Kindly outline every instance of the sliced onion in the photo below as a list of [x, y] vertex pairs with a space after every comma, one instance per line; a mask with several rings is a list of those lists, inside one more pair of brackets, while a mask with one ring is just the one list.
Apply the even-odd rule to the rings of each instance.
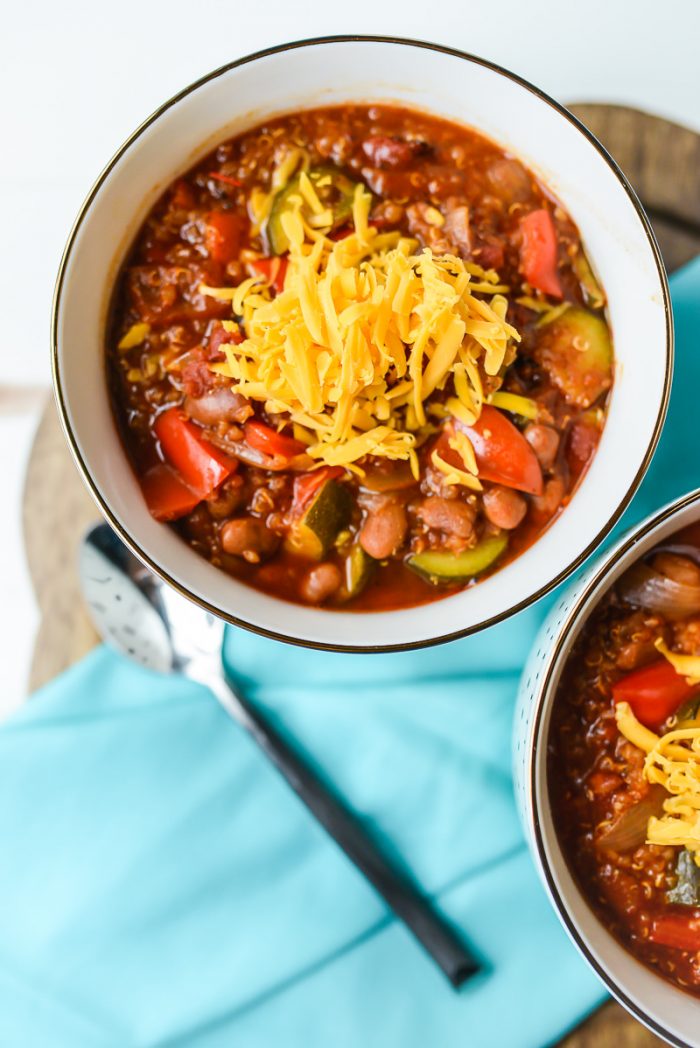
[[700, 548], [694, 545], [688, 544], [663, 544], [654, 548], [653, 554], [664, 552], [673, 553], [688, 558], [700, 566]]
[[618, 588], [620, 595], [626, 602], [650, 611], [660, 613], [670, 619], [679, 619], [691, 614], [700, 612], [700, 586], [693, 586], [679, 583], [656, 571], [644, 562], [639, 562], [629, 569], [621, 579]]
[[648, 822], [651, 817], [659, 817], [663, 812], [663, 802], [667, 795], [665, 789], [659, 785], [652, 785], [645, 797], [624, 812], [611, 827], [598, 841], [599, 846], [605, 850], [621, 853], [633, 850], [646, 842]]
[[221, 437], [213, 432], [207, 432], [207, 439], [231, 456], [250, 466], [269, 471], [276, 472], [288, 471], [297, 472], [305, 472], [313, 468], [316, 463], [310, 456], [304, 453], [295, 456], [291, 459], [283, 456], [272, 456], [264, 453], [242, 441], [231, 441]]

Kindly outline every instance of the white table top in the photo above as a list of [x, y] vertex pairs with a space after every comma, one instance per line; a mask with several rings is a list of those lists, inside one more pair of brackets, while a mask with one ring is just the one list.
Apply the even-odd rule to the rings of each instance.
[[[444, 0], [436, 8], [398, 0], [354, 0], [353, 5], [267, 1], [264, 7], [227, 0], [199, 0], [195, 6], [182, 0], [124, 0], [110, 9], [84, 0], [69, 0], [61, 4], [13, 4], [4, 12], [2, 60], [0, 64], [0, 123], [5, 144], [0, 182], [4, 200], [0, 281], [3, 292], [0, 391], [8, 385], [49, 386], [49, 314], [54, 278], [62, 248], [76, 211], [103, 165], [133, 128], [165, 99], [201, 75], [241, 55], [291, 39], [350, 32], [408, 36], [440, 42], [487, 57], [526, 77], [560, 100], [617, 102], [645, 109], [700, 130], [700, 66], [696, 55], [700, 34], [700, 5], [694, 0], [635, 0], [578, 0], [502, 0], [493, 8], [466, 0]], [[0, 395], [0, 428], [6, 509], [0, 520], [0, 576], [4, 591], [0, 607], [0, 716], [23, 699], [37, 615], [23, 558], [20, 522], [22, 482], [38, 408], [7, 415]]]

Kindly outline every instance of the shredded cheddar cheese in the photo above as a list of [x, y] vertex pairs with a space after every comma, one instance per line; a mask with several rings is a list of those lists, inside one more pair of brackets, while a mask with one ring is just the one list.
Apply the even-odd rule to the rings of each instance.
[[435, 468], [443, 474], [445, 484], [450, 485], [461, 485], [475, 491], [482, 491], [482, 485], [476, 476], [466, 471], [453, 466], [442, 458], [436, 449], [431, 454], [431, 461]]
[[679, 675], [685, 677], [688, 684], [693, 685], [700, 683], [700, 656], [686, 655], [680, 654], [670, 651], [661, 638], [655, 640], [655, 646], [659, 651], [671, 664]]
[[669, 845], [686, 847], [700, 866], [700, 724], [682, 724], [660, 737], [638, 722], [628, 703], [621, 702], [616, 705], [616, 721], [621, 734], [645, 753], [644, 776], [650, 783], [662, 785], [669, 795], [663, 804], [664, 815], [650, 818], [647, 828], [647, 843], [665, 846]]
[[[200, 287], [200, 292], [230, 303], [247, 337], [241, 343], [222, 346], [226, 360], [211, 367], [231, 380], [233, 390], [262, 403], [270, 414], [283, 414], [310, 436], [308, 454], [321, 463], [351, 467], [366, 455], [408, 460], [416, 473], [415, 451], [434, 429], [426, 414], [426, 400], [437, 391], [446, 391], [446, 411], [471, 424], [478, 418], [484, 401], [484, 377], [498, 375], [520, 335], [506, 320], [507, 302], [497, 274], [450, 255], [434, 256], [429, 249], [417, 254], [417, 241], [393, 232], [380, 233], [368, 223], [372, 197], [362, 185], [356, 187], [352, 210], [353, 232], [337, 242], [329, 239], [331, 217], [304, 171], [280, 221], [290, 246], [284, 288], [275, 296], [261, 277], [250, 277], [234, 288]], [[459, 449], [466, 465], [462, 472], [435, 460], [450, 482], [480, 490], [473, 451], [465, 438]]]
[[150, 333], [150, 324], [143, 322], [138, 322], [133, 324], [120, 340], [117, 347], [121, 351], [125, 351], [135, 347], [143, 343]]
[[539, 407], [536, 401], [523, 395], [500, 391], [496, 391], [490, 397], [488, 403], [495, 407], [514, 413], [531, 420], [537, 419], [539, 415]]

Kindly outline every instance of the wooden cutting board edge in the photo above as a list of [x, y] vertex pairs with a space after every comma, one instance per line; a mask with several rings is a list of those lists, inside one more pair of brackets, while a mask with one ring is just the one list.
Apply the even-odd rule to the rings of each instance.
[[[76, 555], [83, 532], [101, 516], [80, 477], [67, 446], [52, 398], [47, 404], [37, 430], [28, 465], [22, 503], [22, 519], [27, 563], [41, 614], [28, 683], [31, 692], [84, 656], [99, 640], [84, 611], [77, 578]], [[576, 104], [569, 107], [609, 150], [634, 186], [653, 223], [669, 271], [674, 270], [700, 253], [700, 135], [663, 119], [625, 107], [596, 104]], [[649, 1048], [664, 1043], [629, 1016], [620, 1006], [610, 1001], [561, 1042], [559, 1048]]]

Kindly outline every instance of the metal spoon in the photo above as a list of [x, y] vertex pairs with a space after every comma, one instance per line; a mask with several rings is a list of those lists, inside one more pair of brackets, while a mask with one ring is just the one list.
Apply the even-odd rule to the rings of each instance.
[[226, 677], [222, 659], [224, 622], [198, 607], [158, 579], [132, 554], [106, 523], [94, 526], [85, 536], [80, 549], [79, 568], [83, 593], [97, 629], [106, 642], [144, 667], [164, 673], [181, 673], [208, 687], [231, 717], [245, 728], [317, 819], [430, 954], [455, 988], [479, 971], [479, 963], [442, 916], [438, 914], [417, 887], [395, 871], [370, 840], [359, 822], [340, 802]]

